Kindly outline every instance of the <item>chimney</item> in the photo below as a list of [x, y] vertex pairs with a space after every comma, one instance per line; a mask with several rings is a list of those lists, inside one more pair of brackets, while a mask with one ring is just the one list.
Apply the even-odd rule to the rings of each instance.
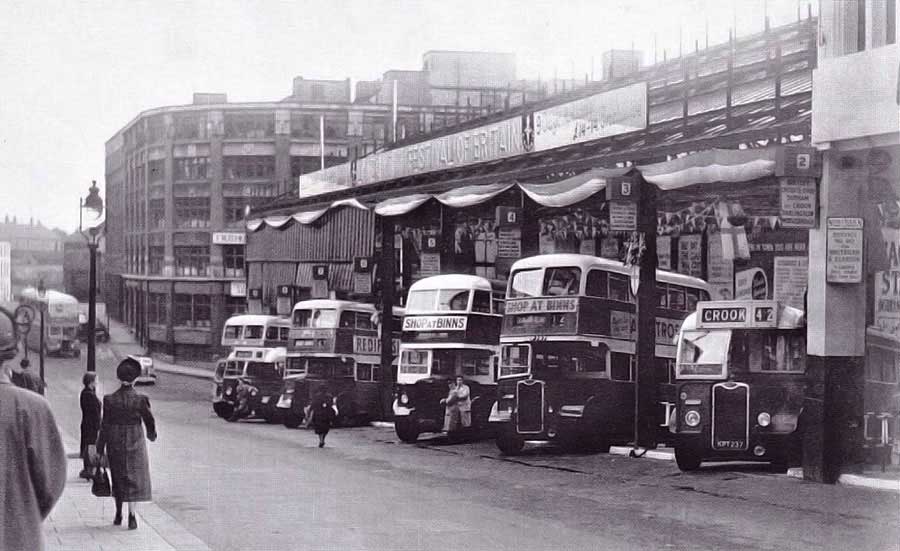
[[623, 77], [637, 72], [641, 67], [643, 55], [641, 51], [629, 49], [615, 49], [606, 51], [602, 55], [602, 79], [607, 81]]

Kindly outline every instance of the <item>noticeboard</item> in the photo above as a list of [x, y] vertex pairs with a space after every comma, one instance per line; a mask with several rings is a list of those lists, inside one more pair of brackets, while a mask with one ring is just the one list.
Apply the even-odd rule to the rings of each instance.
[[826, 272], [826, 283], [861, 283], [863, 279], [863, 218], [832, 217], [827, 219]]

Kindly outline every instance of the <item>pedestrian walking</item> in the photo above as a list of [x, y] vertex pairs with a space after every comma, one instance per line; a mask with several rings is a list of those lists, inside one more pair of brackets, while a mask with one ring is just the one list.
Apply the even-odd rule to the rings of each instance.
[[12, 382], [18, 386], [25, 389], [30, 390], [39, 394], [44, 395], [44, 384], [38, 376], [28, 369], [30, 366], [30, 362], [27, 357], [20, 360], [20, 371], [17, 372], [13, 371]]
[[17, 336], [12, 315], [0, 308], [0, 463], [5, 471], [0, 478], [0, 494], [3, 500], [4, 515], [0, 527], [0, 550], [43, 550], [42, 521], [47, 517], [62, 494], [66, 480], [66, 456], [58, 428], [48, 402], [41, 396], [18, 387], [12, 383], [12, 368], [9, 363], [17, 354]]
[[112, 491], [116, 506], [113, 525], [122, 525], [122, 504], [128, 502], [128, 529], [137, 529], [136, 515], [138, 502], [150, 501], [152, 497], [148, 455], [141, 422], [146, 426], [146, 438], [154, 442], [157, 436], [154, 418], [150, 410], [150, 403], [148, 397], [135, 391], [133, 384], [141, 372], [141, 365], [130, 356], [119, 363], [116, 373], [122, 385], [115, 393], [104, 397], [101, 423], [97, 445], [97, 454], [107, 456], [112, 482]]
[[321, 448], [325, 446], [325, 439], [333, 424], [336, 417], [336, 412], [334, 408], [332, 396], [321, 386], [316, 392], [310, 407], [310, 411], [311, 419], [310, 424], [313, 428], [319, 439], [318, 447]]
[[91, 456], [88, 448], [96, 443], [101, 421], [101, 403], [96, 394], [96, 373], [87, 372], [82, 377], [83, 388], [80, 394], [80, 406], [82, 414], [81, 427], [80, 452], [83, 462], [83, 468], [79, 476], [87, 480], [92, 480], [91, 462]]

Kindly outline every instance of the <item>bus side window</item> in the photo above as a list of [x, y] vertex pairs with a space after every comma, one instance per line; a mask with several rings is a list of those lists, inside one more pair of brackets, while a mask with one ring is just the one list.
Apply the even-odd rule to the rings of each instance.
[[627, 354], [613, 352], [611, 355], [611, 369], [610, 376], [612, 380], [623, 381], [632, 381], [633, 377], [632, 373], [633, 369], [633, 358], [631, 355]]
[[356, 371], [356, 381], [372, 381], [372, 364], [357, 364]]
[[685, 289], [679, 286], [673, 285], [668, 285], [668, 308], [674, 310], [684, 311], [686, 306]]
[[278, 340], [279, 336], [279, 328], [277, 327], [271, 326], [266, 329], [265, 339], [270, 340]]
[[372, 330], [375, 328], [372, 322], [372, 318], [371, 314], [357, 312], [355, 315], [356, 319], [355, 321], [357, 329], [368, 330]]
[[586, 296], [601, 297], [606, 298], [608, 295], [608, 282], [607, 273], [601, 270], [592, 270], [587, 274], [586, 287]]
[[353, 328], [355, 324], [355, 320], [356, 312], [346, 311], [341, 313], [340, 318], [340, 322], [339, 324], [340, 328]]
[[631, 297], [629, 279], [628, 277], [623, 275], [610, 273], [608, 276], [608, 298], [622, 302], [630, 302], [634, 300]]
[[504, 298], [502, 294], [495, 294], [492, 299], [493, 305], [493, 313], [503, 315], [505, 312], [505, 303]]
[[486, 313], [490, 313], [491, 307], [491, 292], [475, 290], [472, 305], [472, 312]]
[[279, 340], [286, 341], [289, 339], [289, 328], [284, 327], [280, 327], [282, 328], [279, 328]]
[[656, 286], [657, 306], [660, 308], [667, 308], [668, 304], [667, 288], [668, 286], [666, 284], [657, 282]]
[[686, 311], [692, 312], [696, 310], [697, 302], [701, 301], [700, 291], [695, 289], [686, 289]]

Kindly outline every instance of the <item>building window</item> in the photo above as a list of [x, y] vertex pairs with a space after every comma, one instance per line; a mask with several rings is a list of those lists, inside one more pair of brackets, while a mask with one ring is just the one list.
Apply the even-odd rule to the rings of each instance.
[[243, 221], [244, 215], [244, 210], [247, 202], [244, 198], [226, 197], [224, 200], [224, 206], [225, 212], [224, 219], [226, 224]]
[[164, 246], [150, 246], [148, 250], [149, 251], [148, 266], [150, 275], [158, 275], [162, 273], [162, 271], [164, 260]]
[[223, 164], [224, 168], [224, 178], [229, 180], [242, 179], [269, 179], [275, 176], [275, 157], [271, 156], [230, 156], [224, 158]]
[[177, 326], [198, 327], [210, 327], [210, 299], [209, 295], [192, 294], [175, 294], [174, 315], [173, 324]]
[[210, 201], [208, 197], [179, 197], [175, 203], [175, 210], [176, 226], [179, 228], [207, 228], [210, 224]]
[[229, 113], [225, 113], [224, 119], [225, 125], [225, 138], [262, 138], [274, 136], [274, 130], [275, 122], [273, 113], [249, 114]]
[[147, 317], [148, 323], [164, 325], [168, 323], [167, 302], [167, 295], [163, 293], [151, 293], [148, 294], [148, 306]]
[[150, 227], [149, 228], [150, 230], [159, 229], [165, 229], [165, 199], [150, 199], [148, 203], [148, 219]]
[[150, 182], [155, 182], [164, 180], [165, 176], [165, 162], [162, 160], [150, 160], [149, 163], [149, 170]]
[[223, 247], [223, 263], [226, 277], [244, 277], [244, 268], [245, 264], [244, 255], [244, 245], [228, 245]]
[[209, 246], [182, 246], [174, 248], [176, 275], [181, 276], [206, 276], [209, 263]]
[[302, 113], [291, 113], [291, 136], [294, 138], [310, 138], [319, 136], [319, 116], [314, 114]]
[[246, 313], [246, 301], [244, 297], [234, 297], [230, 296], [226, 298], [225, 304], [226, 316], [229, 317]]
[[182, 115], [175, 118], [175, 139], [181, 140], [190, 139], [207, 139], [207, 116], [205, 112], [201, 114], [196, 114]]
[[207, 179], [209, 158], [207, 157], [191, 157], [189, 158], [180, 158], [175, 160], [174, 176], [175, 180], [190, 180]]
[[[147, 130], [146, 134], [149, 139], [149, 143], [160, 143], [165, 140], [166, 130], [164, 118], [161, 114], [147, 119]], [[144, 133], [142, 125], [139, 123], [135, 128], [137, 135], [136, 145], [144, 145]]]

